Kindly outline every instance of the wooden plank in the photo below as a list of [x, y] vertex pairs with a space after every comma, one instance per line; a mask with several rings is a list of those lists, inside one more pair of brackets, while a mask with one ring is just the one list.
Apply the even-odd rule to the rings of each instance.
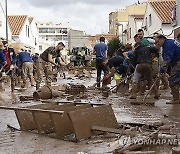
[[94, 126], [92, 126], [91, 130], [96, 131], [109, 132], [109, 133], [122, 134], [123, 133], [123, 129], [117, 129], [104, 127]]
[[79, 110], [80, 109], [84, 109], [92, 107], [90, 104], [86, 104], [82, 105], [76, 106], [66, 108], [63, 110], [64, 112], [63, 116], [60, 115], [56, 113], [52, 113], [50, 114], [55, 128], [56, 137], [59, 138], [63, 139], [66, 135], [70, 134], [74, 134], [74, 131], [73, 126], [69, 118], [68, 113], [68, 112], [73, 111]]
[[15, 113], [21, 129], [23, 131], [29, 131], [36, 130], [37, 128], [37, 126], [32, 113], [31, 111], [15, 110]]
[[97, 126], [113, 128], [118, 128], [119, 126], [117, 122], [114, 114], [112, 109], [110, 105], [104, 105], [102, 106], [94, 107], [86, 109], [79, 110], [77, 111], [73, 111], [68, 113], [73, 124], [74, 131], [76, 136], [76, 140], [78, 141], [89, 138], [93, 133], [91, 130], [92, 126]]
[[[33, 111], [33, 116], [37, 125], [38, 132], [41, 134], [47, 134], [55, 132], [54, 124], [52, 118], [51, 119], [51, 114], [54, 113], [58, 114], [59, 119], [61, 117], [62, 119], [65, 112], [63, 111], [67, 108], [72, 107], [75, 105], [73, 104], [65, 104], [63, 105], [50, 105], [45, 109], [43, 109], [49, 111], [49, 112]], [[63, 113], [63, 114], [60, 113], [64, 112]]]

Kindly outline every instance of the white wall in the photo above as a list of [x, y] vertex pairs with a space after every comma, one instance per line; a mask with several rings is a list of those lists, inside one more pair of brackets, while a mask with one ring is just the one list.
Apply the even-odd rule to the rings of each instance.
[[[35, 47], [35, 52], [38, 53], [39, 51], [39, 35], [38, 31], [37, 26], [34, 19], [33, 20], [30, 26], [30, 30], [32, 37], [31, 41], [32, 40], [31, 44], [32, 42], [34, 49]], [[36, 43], [35, 41], [36, 38]]]
[[[39, 42], [39, 46], [41, 46], [42, 50], [39, 50], [38, 54], [39, 53], [40, 54], [46, 50], [47, 48], [51, 46], [51, 45], [41, 42]], [[38, 46], [38, 48], [39, 48], [39, 47]]]
[[174, 38], [174, 34], [172, 25], [170, 24], [163, 24], [162, 27], [162, 32], [161, 33], [169, 38], [173, 38], [172, 39]]
[[[20, 33], [19, 38], [19, 42], [23, 43], [25, 46], [33, 47], [35, 49], [34, 41], [32, 36], [31, 29], [30, 27], [28, 18], [27, 18], [23, 27]], [[26, 34], [26, 25], [29, 26], [30, 30], [29, 28], [29, 38]]]
[[[140, 29], [142, 25], [142, 19], [135, 19], [135, 17], [133, 16], [129, 16], [128, 32], [129, 33], [128, 36], [129, 37], [128, 40], [129, 43], [134, 43], [134, 35], [137, 34], [138, 29]], [[131, 34], [131, 39], [130, 36], [130, 32]], [[131, 33], [130, 31], [131, 28]]]
[[[126, 38], [124, 33], [122, 32], [127, 29], [128, 22], [119, 22], [119, 24], [123, 24], [118, 26], [118, 31], [119, 39], [121, 42], [123, 37], [123, 44], [126, 43]], [[123, 26], [122, 27], [122, 25], [123, 25]], [[123, 35], [123, 36], [122, 37], [122, 35]]]
[[[145, 36], [149, 36], [153, 34], [155, 32], [156, 32], [162, 28], [162, 23], [161, 21], [153, 9], [149, 3], [148, 3], [145, 14], [142, 25], [142, 27], [146, 26], [146, 16], [147, 18], [147, 26], [146, 28], [148, 29], [144, 30], [145, 34]], [[152, 24], [153, 25], [149, 26], [149, 16], [151, 14], [152, 20]]]

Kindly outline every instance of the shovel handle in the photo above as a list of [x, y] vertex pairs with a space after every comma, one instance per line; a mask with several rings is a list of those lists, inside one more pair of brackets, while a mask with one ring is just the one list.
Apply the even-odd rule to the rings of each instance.
[[8, 110], [12, 110], [17, 111], [15, 110], [28, 111], [35, 111], [44, 112], [57, 113], [63, 114], [65, 112], [63, 111], [50, 110], [38, 109], [26, 108], [14, 107], [0, 106], [0, 109]]

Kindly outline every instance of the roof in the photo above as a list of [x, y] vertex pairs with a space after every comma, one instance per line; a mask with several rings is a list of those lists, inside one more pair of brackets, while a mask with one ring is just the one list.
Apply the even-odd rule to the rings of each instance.
[[136, 19], [143, 19], [144, 17], [144, 15], [129, 15], [132, 17]]
[[27, 15], [18, 15], [16, 16], [8, 16], [8, 22], [13, 36], [14, 35], [19, 35], [24, 25], [27, 18]]
[[165, 23], [171, 23], [172, 21], [172, 11], [176, 4], [176, 1], [174, 0], [153, 0], [149, 1], [150, 4], [159, 17], [162, 22]]
[[32, 17], [28, 17], [29, 23], [31, 24], [34, 18]]

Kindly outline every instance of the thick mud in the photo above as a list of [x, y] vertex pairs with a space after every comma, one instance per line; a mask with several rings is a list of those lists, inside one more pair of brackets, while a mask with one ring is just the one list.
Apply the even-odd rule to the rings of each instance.
[[[114, 149], [114, 139], [110, 138], [104, 139], [99, 136], [79, 143], [69, 142], [71, 141], [65, 141], [29, 132], [25, 132], [12, 129], [6, 126], [9, 125], [19, 129], [19, 125], [15, 115], [14, 111], [6, 110], [0, 110], [0, 153], [5, 154], [33, 154], [50, 154], [48, 153], [57, 154], [61, 153], [64, 154], [74, 154], [95, 153], [93, 154], [102, 153], [112, 153]], [[112, 104], [113, 109], [118, 122], [121, 123], [135, 123], [152, 124], [156, 122], [162, 122], [172, 127], [171, 133], [176, 134], [180, 134], [180, 105], [173, 105], [167, 104], [165, 103], [171, 99], [170, 90], [161, 91], [161, 98], [158, 100], [154, 100], [155, 104], [151, 106], [145, 104], [137, 105], [132, 105], [127, 97], [122, 97], [116, 94], [110, 94], [108, 98], [104, 98], [101, 92], [96, 90], [90, 90], [88, 93], [88, 99], [81, 100], [85, 102], [91, 101], [92, 102], [101, 103]], [[16, 88], [15, 92], [11, 94], [9, 84], [6, 84], [5, 87], [6, 91], [0, 93], [0, 106], [25, 106], [40, 103], [40, 102], [33, 101], [19, 102], [19, 95], [32, 95], [33, 91], [35, 91], [35, 87], [22, 90], [20, 88]], [[87, 87], [92, 85], [95, 81], [95, 74], [93, 74], [93, 78], [90, 79], [86, 78], [79, 79], [69, 75], [70, 79], [58, 79], [58, 82], [52, 84], [57, 85], [71, 83], [79, 83], [83, 84]], [[148, 147], [147, 150], [155, 150], [158, 154], [162, 154], [171, 153], [173, 146], [164, 145], [160, 146]], [[113, 81], [112, 85], [116, 84]]]

